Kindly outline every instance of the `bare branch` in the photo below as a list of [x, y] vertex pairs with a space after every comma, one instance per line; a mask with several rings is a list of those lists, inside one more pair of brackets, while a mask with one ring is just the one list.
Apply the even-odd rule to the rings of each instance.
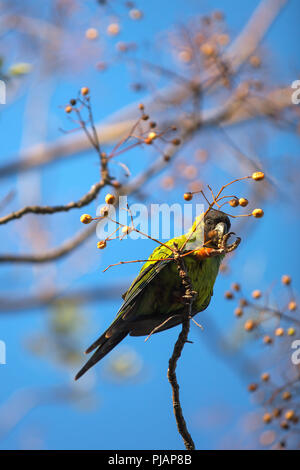
[[0, 297], [0, 312], [5, 313], [22, 313], [28, 310], [39, 309], [53, 305], [56, 301], [68, 302], [72, 302], [79, 304], [102, 301], [109, 301], [117, 297], [128, 288], [128, 283], [120, 284], [118, 285], [107, 285], [104, 287], [99, 286], [99, 285], [80, 290], [64, 292], [64, 288], [39, 292], [35, 295], [28, 296]]
[[12, 254], [4, 254], [0, 255], [0, 263], [12, 262], [13, 263], [45, 263], [61, 258], [79, 246], [92, 235], [95, 233], [95, 226], [93, 225], [86, 229], [77, 233], [75, 236], [64, 242], [59, 247], [51, 249], [45, 253], [37, 254], [20, 254], [16, 255]]
[[236, 70], [244, 63], [255, 50], [278, 15], [287, 2], [287, 0], [262, 0], [252, 15], [246, 26], [224, 55], [225, 60], [228, 60], [231, 66], [231, 69]]
[[176, 342], [174, 348], [172, 355], [169, 361], [168, 375], [168, 379], [171, 385], [172, 389], [172, 394], [173, 408], [177, 424], [178, 430], [182, 437], [187, 450], [195, 450], [195, 445], [191, 436], [187, 428], [185, 420], [183, 414], [180, 402], [179, 391], [179, 386], [177, 381], [176, 370], [177, 362], [181, 355], [184, 346], [187, 341], [189, 331], [190, 321], [191, 320], [187, 319], [182, 322], [182, 329]]
[[169, 361], [168, 378], [172, 388], [172, 392], [173, 408], [179, 433], [180, 433], [182, 437], [187, 450], [195, 450], [195, 445], [186, 425], [180, 402], [179, 389], [176, 373], [177, 362], [180, 357], [185, 344], [188, 340], [188, 336], [190, 325], [190, 319], [192, 315], [192, 308], [193, 300], [197, 294], [193, 289], [186, 268], [185, 264], [179, 252], [176, 252], [174, 258], [177, 266], [180, 279], [185, 290], [184, 298], [186, 299], [187, 310], [182, 322], [182, 329], [175, 344], [172, 355]]
[[79, 208], [83, 207], [87, 205], [96, 198], [99, 192], [105, 185], [103, 181], [102, 181], [95, 184], [90, 188], [89, 192], [85, 194], [82, 198], [75, 202], [70, 202], [66, 205], [48, 206], [27, 206], [17, 211], [11, 213], [5, 216], [0, 218], [0, 225], [8, 222], [12, 220], [20, 218], [26, 214], [30, 213], [39, 214], [53, 214], [59, 212], [66, 212], [70, 210], [75, 208]]

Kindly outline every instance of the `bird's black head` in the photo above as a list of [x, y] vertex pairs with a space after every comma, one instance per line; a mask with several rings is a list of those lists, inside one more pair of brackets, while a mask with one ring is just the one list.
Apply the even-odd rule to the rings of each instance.
[[217, 247], [219, 242], [225, 234], [229, 232], [231, 225], [229, 218], [226, 214], [221, 211], [217, 210], [211, 209], [206, 215], [204, 219], [204, 239], [206, 246], [211, 247]]

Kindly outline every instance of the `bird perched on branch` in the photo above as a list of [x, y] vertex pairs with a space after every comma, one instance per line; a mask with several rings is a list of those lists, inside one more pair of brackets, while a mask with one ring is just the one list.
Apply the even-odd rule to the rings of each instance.
[[82, 375], [105, 356], [128, 335], [135, 336], [149, 335], [165, 330], [182, 323], [187, 311], [187, 303], [185, 297], [185, 289], [178, 272], [178, 267], [175, 261], [176, 255], [183, 259], [189, 279], [195, 293], [191, 309], [191, 317], [206, 309], [209, 305], [220, 264], [226, 253], [234, 250], [240, 242], [240, 237], [231, 245], [227, 245], [227, 241], [232, 234], [229, 230], [231, 225], [228, 216], [221, 211], [210, 209], [208, 212], [197, 217], [190, 230], [185, 234], [160, 245], [153, 251], [148, 260], [142, 267], [139, 274], [123, 297], [124, 301], [115, 319], [106, 331], [87, 349], [86, 354], [96, 350], [92, 356], [77, 374], [75, 380], [79, 379]]

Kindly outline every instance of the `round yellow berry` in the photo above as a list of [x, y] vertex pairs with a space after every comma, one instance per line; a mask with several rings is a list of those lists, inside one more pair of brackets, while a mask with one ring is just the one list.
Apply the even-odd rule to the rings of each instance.
[[213, 45], [209, 43], [204, 43], [201, 47], [201, 51], [204, 56], [208, 57], [212, 56], [215, 52], [215, 49]]
[[266, 372], [262, 374], [261, 377], [262, 381], [263, 381], [267, 382], [270, 378], [270, 374]]
[[183, 195], [185, 201], [191, 201], [193, 197], [192, 193], [190, 192], [184, 193], [184, 197]]
[[145, 141], [145, 143], [149, 145], [149, 143], [150, 145], [157, 136], [156, 132], [152, 131], [150, 132], [149, 132], [147, 137], [146, 137], [144, 141]]
[[285, 285], [290, 285], [291, 283], [291, 276], [287, 275], [283, 275], [281, 279], [282, 283]]
[[258, 208], [254, 209], [252, 212], [252, 216], [256, 218], [260, 218], [263, 217], [264, 213], [264, 211], [262, 209]]
[[105, 197], [105, 200], [106, 204], [114, 204], [115, 200], [115, 196], [112, 194], [108, 193]]
[[245, 207], [248, 205], [248, 201], [247, 199], [242, 197], [243, 198], [240, 198], [238, 202], [240, 206]]
[[278, 336], [283, 336], [284, 334], [284, 329], [281, 327], [277, 328], [275, 331], [275, 335]]
[[238, 307], [234, 310], [234, 312], [235, 316], [240, 317], [243, 315], [243, 311], [242, 308]]
[[263, 338], [263, 342], [266, 344], [271, 344], [273, 343], [273, 339], [268, 335], [265, 335]]
[[88, 40], [93, 40], [97, 39], [99, 34], [98, 35], [98, 30], [95, 28], [90, 28], [86, 30], [85, 35]]
[[109, 208], [107, 206], [103, 206], [100, 210], [100, 214], [103, 218], [104, 217], [108, 216], [109, 212]]
[[256, 383], [252, 383], [248, 385], [248, 391], [253, 392], [257, 390], [258, 386]]
[[293, 420], [295, 416], [295, 411], [291, 409], [292, 410], [287, 410], [285, 414], [285, 418], [288, 420]]
[[253, 295], [251, 296], [255, 299], [257, 299], [261, 298], [262, 294], [260, 290], [256, 289], [258, 290], [254, 290], [251, 295]]
[[282, 394], [282, 399], [285, 400], [289, 400], [291, 397], [292, 396], [290, 392], [288, 391], [284, 391]]
[[81, 89], [81, 93], [84, 97], [85, 96], [89, 94], [89, 88], [87, 87], [82, 87]]
[[233, 290], [235, 290], [237, 292], [241, 291], [240, 290], [240, 284], [236, 282], [233, 282], [231, 286]]
[[297, 305], [295, 301], [290, 301], [288, 305], [288, 309], [291, 311], [295, 311], [297, 309]]
[[255, 322], [251, 319], [250, 319], [245, 322], [244, 327], [245, 331], [252, 331], [255, 327]]
[[239, 203], [238, 199], [234, 198], [233, 200], [232, 198], [229, 202], [229, 205], [232, 207], [236, 207], [240, 204]]
[[263, 422], [267, 424], [271, 422], [272, 420], [272, 415], [269, 413], [265, 413], [263, 416]]
[[88, 224], [94, 219], [90, 216], [92, 215], [87, 214], [83, 214], [80, 218], [80, 221], [85, 224]]
[[291, 328], [288, 328], [287, 333], [289, 336], [293, 336], [295, 333], [295, 329], [293, 327], [289, 327]]
[[142, 18], [143, 14], [141, 10], [134, 8], [130, 10], [129, 15], [132, 20], [137, 20]]
[[256, 181], [258, 181], [263, 180], [265, 176], [263, 172], [259, 171], [257, 171], [252, 174], [252, 179]]
[[120, 30], [120, 27], [118, 23], [113, 23], [109, 24], [107, 28], [107, 32], [108, 34], [113, 36], [119, 34]]
[[131, 227], [127, 226], [124, 226], [122, 229], [122, 233], [125, 234], [129, 234], [131, 230]]
[[232, 297], [234, 297], [232, 292], [230, 291], [226, 291], [224, 295], [226, 299], [230, 300], [234, 298]]
[[100, 249], [104, 249], [106, 246], [106, 241], [104, 240], [100, 241], [97, 243], [97, 248]]
[[289, 425], [288, 425], [287, 421], [283, 420], [280, 424], [280, 426], [281, 428], [286, 430], [289, 429]]

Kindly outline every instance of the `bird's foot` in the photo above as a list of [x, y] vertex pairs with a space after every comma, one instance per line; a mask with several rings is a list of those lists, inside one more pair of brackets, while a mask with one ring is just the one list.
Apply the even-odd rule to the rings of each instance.
[[194, 250], [193, 254], [197, 259], [202, 260], [206, 258], [214, 257], [215, 256], [224, 255], [233, 251], [238, 247], [241, 241], [241, 237], [237, 237], [235, 241], [231, 244], [228, 245], [227, 243], [231, 235], [236, 235], [232, 232], [230, 232], [226, 234], [219, 240], [218, 244], [218, 248], [206, 247], [204, 246], [199, 249], [195, 250]]
[[230, 232], [226, 234], [220, 239], [220, 240], [218, 244], [218, 249], [217, 251], [221, 254], [226, 254], [231, 252], [235, 250], [239, 245], [241, 241], [241, 237], [237, 237], [235, 241], [231, 244], [228, 245], [227, 243], [231, 235], [235, 235], [235, 233], [234, 232]]

